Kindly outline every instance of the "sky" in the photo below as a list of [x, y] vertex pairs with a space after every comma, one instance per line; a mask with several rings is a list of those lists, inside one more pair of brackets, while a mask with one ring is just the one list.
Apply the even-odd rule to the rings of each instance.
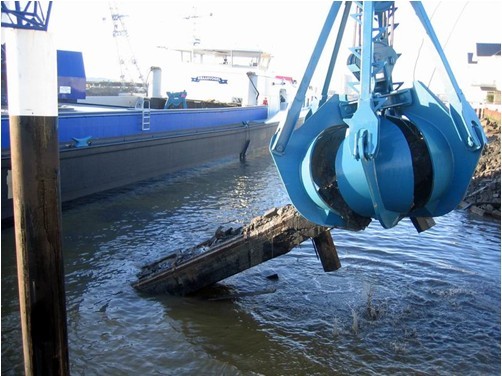
[[[190, 44], [194, 33], [201, 38], [202, 45], [224, 48], [261, 49], [272, 53], [274, 57], [272, 67], [277, 74], [293, 76], [300, 80], [305, 69], [331, 3], [326, 1], [202, 1], [198, 2], [180, 1], [134, 1], [126, 0], [113, 3], [124, 17], [132, 50], [143, 74], [147, 76], [150, 66], [162, 66], [165, 49]], [[48, 30], [53, 34], [57, 48], [83, 52], [87, 77], [117, 79], [120, 75], [116, 38], [114, 40], [109, 1], [54, 1]], [[467, 52], [474, 52], [475, 42], [500, 43], [502, 39], [502, 1], [443, 2], [425, 1], [424, 5], [458, 81], [467, 84], [471, 73], [466, 63]], [[395, 74], [403, 76], [403, 80], [422, 74], [419, 78], [426, 82], [433, 76], [433, 81], [439, 81], [435, 73], [436, 54], [426, 44], [420, 48], [424, 35], [423, 30], [407, 1], [397, 1], [398, 9], [395, 16], [400, 24], [396, 31], [396, 52], [403, 53], [395, 67]], [[324, 54], [314, 81], [321, 84], [336, 32], [332, 32], [328, 49]], [[343, 63], [347, 50], [342, 48], [344, 55], [337, 64], [334, 83], [347, 72]], [[128, 56], [123, 39], [121, 45], [121, 56]], [[344, 44], [348, 47], [351, 28]], [[196, 19], [186, 19], [193, 15], [198, 15]]]

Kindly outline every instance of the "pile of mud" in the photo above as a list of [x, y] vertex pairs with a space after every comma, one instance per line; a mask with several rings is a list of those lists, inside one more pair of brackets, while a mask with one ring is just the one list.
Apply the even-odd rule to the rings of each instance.
[[481, 121], [488, 139], [488, 143], [484, 149], [473, 178], [463, 202], [462, 206], [481, 216], [486, 215], [500, 218], [501, 186], [501, 163], [500, 124], [500, 113], [485, 111]]

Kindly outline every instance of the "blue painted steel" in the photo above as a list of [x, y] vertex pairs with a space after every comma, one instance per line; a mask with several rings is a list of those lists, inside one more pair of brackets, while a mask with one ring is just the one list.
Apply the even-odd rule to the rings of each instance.
[[73, 51], [57, 50], [57, 57], [58, 83], [58, 98], [61, 100], [68, 100], [75, 101], [78, 99], [85, 99], [86, 95], [86, 77], [82, 53]]
[[470, 149], [477, 150], [483, 147], [486, 142], [486, 138], [479, 120], [474, 111], [466, 99], [457, 82], [438, 39], [423, 7], [422, 2], [410, 1], [418, 17], [436, 49], [440, 57], [448, 77], [452, 86], [448, 96], [449, 98], [450, 112], [456, 129], [459, 135]]
[[92, 137], [76, 138], [74, 136], [73, 141], [75, 142], [74, 146], [78, 148], [84, 147], [88, 147], [90, 145]]
[[[402, 108], [403, 114], [411, 120], [422, 133], [430, 155], [433, 166], [434, 178], [433, 190], [427, 204], [423, 207], [412, 212], [409, 216], [440, 216], [446, 214], [455, 208], [463, 198], [467, 189], [480, 156], [482, 149], [472, 150], [458, 135], [455, 123], [447, 107], [421, 82], [415, 82], [412, 92], [414, 97], [411, 105]], [[484, 134], [481, 130], [480, 140], [484, 139]]]
[[352, 155], [358, 160], [363, 157], [367, 159], [372, 159], [377, 152], [379, 137], [379, 120], [376, 115], [373, 108], [373, 97], [372, 92], [374, 88], [374, 80], [372, 72], [373, 68], [373, 39], [372, 35], [373, 31], [373, 2], [368, 1], [363, 2], [362, 19], [362, 37], [361, 56], [360, 79], [360, 89], [358, 107], [355, 113], [351, 119], [344, 119], [349, 126], [349, 131], [347, 134]]
[[336, 168], [339, 187], [341, 193], [348, 205], [357, 213], [366, 217], [373, 217], [379, 220], [383, 227], [388, 228], [393, 227], [404, 216], [409, 212], [413, 204], [413, 172], [411, 156], [408, 144], [402, 132], [388, 119], [380, 118], [381, 144], [376, 155], [369, 159], [364, 156], [360, 159], [353, 158], [352, 149], [347, 138], [342, 144], [338, 151], [336, 159]]
[[12, 2], [8, 1], [1, 1], [1, 7], [2, 19], [1, 26], [5, 27], [36, 30], [47, 31], [52, 5], [52, 1], [47, 2], [29, 1], [24, 2], [16, 1]]
[[[363, 186], [371, 200], [366, 200], [365, 204], [368, 208], [362, 215], [378, 219], [384, 228], [394, 227], [398, 222], [410, 209], [413, 203], [413, 172], [409, 147], [402, 132], [381, 116], [376, 114], [375, 102], [382, 106], [384, 101], [375, 100], [373, 93], [375, 89], [376, 74], [383, 71], [387, 61], [376, 62], [374, 47], [375, 38], [373, 36], [374, 31], [378, 31], [380, 36], [385, 33], [385, 27], [373, 28], [374, 12], [374, 2], [367, 1], [362, 3], [362, 44], [360, 50], [360, 90], [357, 110], [351, 118], [344, 119], [349, 127], [344, 147], [340, 148], [338, 159], [351, 162], [344, 162], [345, 168], [339, 163], [340, 190], [347, 203], [357, 212], [354, 208], [361, 204], [359, 197], [349, 186]], [[380, 135], [382, 124], [385, 120], [388, 124], [386, 130], [386, 139], [387, 143], [380, 152]], [[381, 8], [383, 12], [389, 10], [393, 3], [389, 3]], [[350, 175], [351, 170], [355, 171], [361, 170], [363, 174]], [[399, 178], [403, 183], [396, 185], [395, 178]], [[355, 161], [350, 161], [350, 154]], [[390, 83], [383, 87], [391, 87]], [[379, 40], [385, 39], [379, 36]]]
[[[58, 92], [58, 99], [62, 101], [71, 102], [75, 102], [79, 99], [84, 99], [86, 96], [86, 77], [82, 53], [78, 52], [61, 50], [57, 50]], [[8, 103], [7, 86], [5, 82], [6, 78], [6, 65], [4, 60], [2, 60], [2, 105], [7, 105]], [[5, 45], [1, 47], [4, 49]]]
[[280, 124], [273, 144], [271, 144], [271, 152], [277, 154], [282, 154], [285, 150], [299, 117], [310, 82], [333, 25], [341, 5], [341, 2], [334, 2], [331, 7], [309, 62], [294, 99], [288, 112], [284, 123]]
[[351, 7], [351, 2], [346, 2], [345, 7], [340, 24], [339, 32], [336, 39], [333, 50], [330, 60], [320, 99], [319, 102], [319, 106], [321, 106], [325, 103], [328, 98], [329, 85], [330, 85], [339, 50], [343, 39], [344, 32]]
[[[330, 9], [294, 100], [291, 105], [284, 122], [280, 124], [277, 131], [271, 141], [270, 148], [271, 153], [280, 175], [293, 204], [302, 215], [313, 222], [325, 224], [332, 226], [343, 227], [348, 226], [341, 214], [325, 203], [318, 193], [318, 188], [313, 179], [311, 170], [312, 164], [311, 159], [313, 150], [316, 140], [322, 132], [331, 127], [345, 127], [340, 113], [338, 96], [331, 97], [328, 101], [321, 105], [315, 113], [307, 118], [301, 127], [296, 128], [306, 92], [339, 10], [342, 2], [334, 2]], [[336, 50], [333, 55], [337, 54]]]
[[[271, 153], [292, 203], [303, 216], [313, 222], [325, 224], [331, 226], [346, 227], [348, 223], [342, 218], [341, 213], [332, 208], [319, 196], [317, 184], [313, 180], [311, 169], [313, 165], [311, 160], [312, 156], [312, 148], [320, 134], [331, 127], [340, 127], [345, 128], [339, 109], [339, 97], [335, 94], [311, 116], [303, 125], [295, 130], [284, 153], [280, 155]], [[274, 145], [277, 134], [271, 139], [271, 145]]]
[[[384, 228], [394, 227], [403, 217], [427, 217], [444, 215], [455, 208], [462, 199], [467, 189], [486, 139], [479, 121], [458, 86], [444, 54], [421, 4], [412, 1], [414, 9], [438, 51], [452, 85], [451, 99], [447, 107], [423, 83], [415, 82], [412, 88], [400, 89], [402, 83], [394, 84], [392, 80], [392, 70], [398, 56], [390, 44], [388, 36], [394, 32], [396, 24], [391, 20], [396, 10], [393, 2], [357, 2], [359, 11], [352, 15], [360, 26], [361, 45], [352, 47], [352, 55], [348, 62], [349, 67], [359, 81], [359, 97], [357, 104], [335, 94], [298, 127], [298, 106], [292, 105], [285, 121], [279, 128], [271, 142], [271, 153], [293, 204], [305, 218], [322, 225], [359, 230], [367, 226], [372, 217], [377, 219]], [[302, 81], [308, 85], [340, 5], [339, 1], [330, 10]], [[340, 36], [346, 22], [342, 20], [331, 61], [332, 66], [337, 58]], [[333, 69], [330, 65], [326, 78], [326, 84], [330, 81]], [[303, 102], [303, 93], [299, 91], [294, 101]]]
[[[60, 113], [58, 119], [59, 123], [58, 127], [59, 139], [61, 143], [73, 143], [73, 138], [80, 138], [91, 137], [95, 140], [100, 139], [114, 139], [126, 137], [142, 136], [146, 133], [142, 129], [142, 111], [128, 110], [126, 111], [95, 112], [83, 113]], [[241, 126], [243, 121], [264, 121], [267, 117], [267, 106], [256, 106], [254, 107], [243, 107], [196, 109], [151, 110], [151, 129], [147, 132], [154, 137], [158, 134], [173, 131], [195, 131], [209, 127], [227, 126], [234, 124]], [[8, 116], [2, 116], [1, 133], [1, 142], [2, 150], [10, 149], [9, 124]]]
[[187, 105], [186, 100], [187, 94], [186, 90], [181, 92], [167, 92], [167, 99], [164, 108], [168, 109], [172, 107], [177, 108], [181, 106], [186, 109]]

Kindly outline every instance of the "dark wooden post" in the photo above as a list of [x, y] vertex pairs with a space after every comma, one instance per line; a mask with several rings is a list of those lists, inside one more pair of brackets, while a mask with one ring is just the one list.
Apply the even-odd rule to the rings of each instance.
[[48, 33], [34, 30], [12, 29], [7, 31], [7, 69], [14, 211], [22, 335], [26, 375], [69, 375], [64, 278], [61, 235], [61, 216], [59, 166], [59, 151], [57, 125], [57, 70], [56, 53]]
[[325, 272], [329, 272], [334, 271], [342, 267], [341, 265], [333, 239], [329, 230], [327, 230], [312, 238], [313, 243], [316, 251], [321, 261], [323, 268]]

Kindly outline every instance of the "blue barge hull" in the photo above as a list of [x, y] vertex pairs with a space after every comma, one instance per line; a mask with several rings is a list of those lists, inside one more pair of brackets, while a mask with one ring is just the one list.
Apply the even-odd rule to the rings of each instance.
[[[277, 127], [278, 122], [266, 122], [267, 106], [168, 110], [150, 110], [149, 130], [144, 130], [143, 110], [116, 110], [84, 113], [80, 112], [59, 113], [60, 164], [61, 178], [61, 198], [64, 202], [112, 189], [226, 157], [237, 157], [247, 151], [251, 153], [266, 149]], [[11, 163], [9, 149], [10, 145], [8, 117], [2, 117], [2, 161], [1, 165], [2, 203], [2, 223], [7, 224], [13, 217], [10, 184]], [[91, 137], [89, 146], [76, 147], [73, 138], [81, 138]]]
[[[59, 143], [72, 143], [74, 138], [83, 139], [91, 136], [91, 141], [116, 138], [155, 136], [160, 132], [185, 131], [194, 131], [208, 127], [223, 126], [240, 123], [244, 121], [264, 121], [267, 117], [267, 106], [254, 106], [250, 107], [235, 107], [192, 109], [149, 110], [149, 129], [144, 131], [144, 110], [125, 110], [81, 112], [64, 112], [59, 114], [58, 121]], [[1, 123], [1, 145], [2, 151], [10, 148], [9, 126], [9, 120], [7, 116], [2, 116]], [[81, 107], [84, 111], [87, 107]]]

